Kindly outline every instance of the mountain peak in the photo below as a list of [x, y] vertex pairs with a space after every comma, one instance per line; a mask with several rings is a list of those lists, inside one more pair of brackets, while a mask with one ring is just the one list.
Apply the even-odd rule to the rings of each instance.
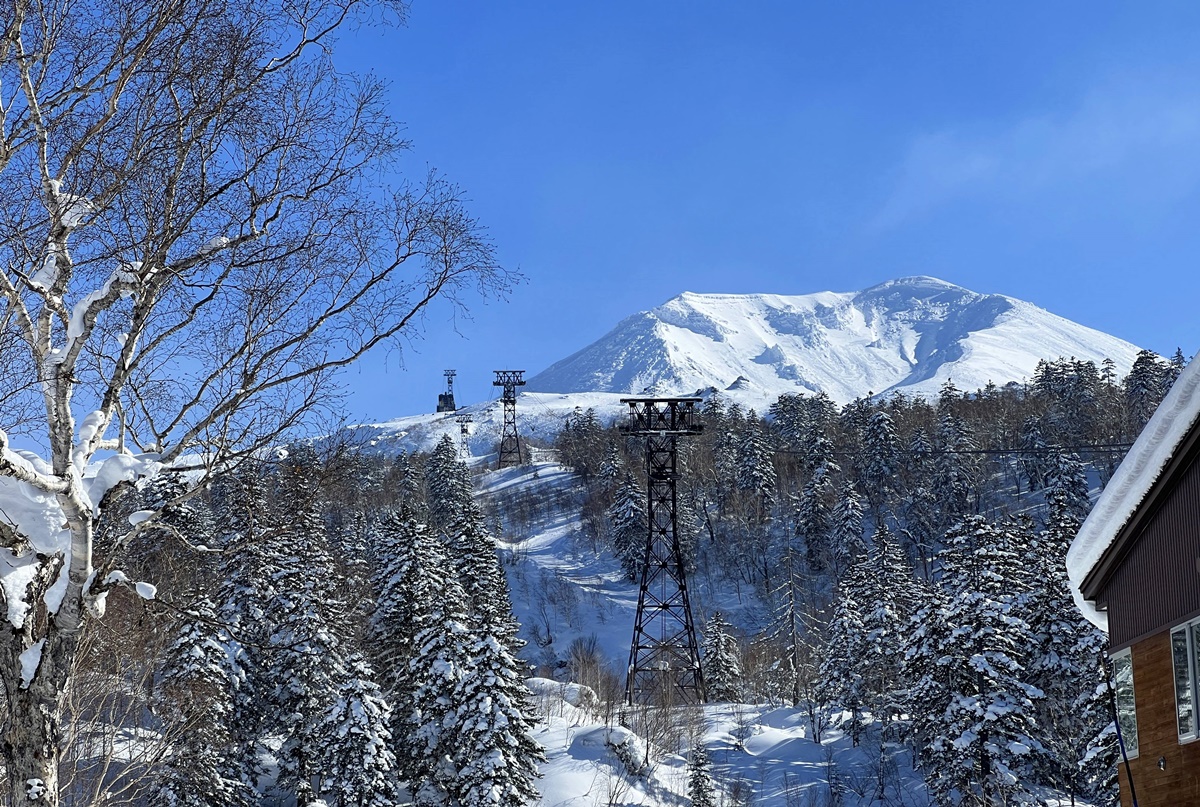
[[948, 290], [969, 291], [963, 287], [931, 276], [921, 275], [915, 275], [889, 280], [863, 290], [862, 294], [893, 288], [916, 288], [941, 291]]
[[949, 377], [966, 390], [1030, 378], [1039, 360], [1069, 355], [1098, 362], [1108, 357], [1127, 370], [1138, 350], [1127, 342], [1069, 321], [1030, 304], [998, 294], [981, 294], [937, 278], [920, 275], [887, 281], [853, 293], [820, 292], [806, 295], [684, 293], [655, 308], [626, 318], [605, 337], [529, 379], [528, 389], [549, 392], [637, 392], [650, 387], [671, 394], [711, 387], [758, 399], [758, 407], [785, 393], [825, 393], [841, 404], [874, 391], [933, 395]]

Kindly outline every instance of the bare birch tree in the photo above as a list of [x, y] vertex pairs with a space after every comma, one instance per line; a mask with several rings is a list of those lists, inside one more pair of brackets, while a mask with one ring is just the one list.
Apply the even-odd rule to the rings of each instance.
[[[89, 623], [101, 617], [109, 588], [133, 583], [121, 572], [122, 548], [138, 533], [157, 527], [152, 511], [127, 518], [110, 549], [93, 544], [115, 490], [163, 467], [193, 468], [192, 481], [274, 443], [332, 400], [337, 371], [376, 346], [405, 338], [432, 300], [505, 291], [510, 280], [454, 187], [435, 175], [395, 191], [385, 181], [406, 144], [376, 80], [337, 72], [332, 57], [332, 36], [348, 24], [399, 20], [405, 10], [398, 0], [6, 0], [0, 10], [0, 405], [0, 588], [10, 625], [0, 640], [0, 666], [10, 711], [1, 748], [13, 805], [58, 805], [57, 771], [66, 733], [61, 720], [72, 667]], [[35, 453], [13, 449], [6, 431], [45, 448]]]

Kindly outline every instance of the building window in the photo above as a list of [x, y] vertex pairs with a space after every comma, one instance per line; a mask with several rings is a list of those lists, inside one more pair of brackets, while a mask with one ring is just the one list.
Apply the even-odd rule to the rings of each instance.
[[1119, 733], [1127, 756], [1136, 757], [1138, 753], [1138, 736], [1135, 706], [1133, 671], [1130, 649], [1125, 649], [1112, 655], [1115, 700]]
[[1200, 716], [1197, 712], [1198, 683], [1200, 683], [1200, 619], [1175, 628], [1171, 632], [1171, 650], [1173, 669], [1177, 724], [1177, 731], [1180, 741], [1195, 740], [1200, 732]]

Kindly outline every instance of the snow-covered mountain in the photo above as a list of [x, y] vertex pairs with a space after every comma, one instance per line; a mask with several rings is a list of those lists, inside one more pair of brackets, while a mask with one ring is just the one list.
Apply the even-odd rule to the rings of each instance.
[[1119, 374], [1127, 373], [1138, 350], [1135, 345], [1056, 315], [1030, 303], [1000, 294], [981, 294], [932, 277], [910, 277], [886, 282], [859, 292], [825, 292], [793, 296], [766, 294], [683, 294], [658, 307], [626, 318], [604, 337], [529, 379], [528, 391], [687, 394], [709, 387], [739, 391], [754, 399], [771, 400], [784, 393], [824, 391], [839, 404], [870, 393], [900, 392], [933, 395], [947, 379], [966, 390], [1030, 378], [1039, 360], [1070, 356], [1098, 362], [1111, 357]]

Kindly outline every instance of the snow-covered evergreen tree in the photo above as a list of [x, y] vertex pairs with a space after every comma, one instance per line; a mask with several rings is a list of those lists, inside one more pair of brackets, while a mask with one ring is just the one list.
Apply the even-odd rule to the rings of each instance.
[[1023, 797], [1035, 754], [1041, 747], [1036, 738], [1034, 703], [1042, 694], [1025, 679], [1032, 634], [1027, 622], [1021, 617], [1024, 574], [1011, 532], [973, 515], [949, 532], [939, 557], [944, 603], [937, 613], [924, 612], [923, 616], [945, 627], [924, 633], [922, 644], [936, 638], [938, 645], [921, 647], [916, 654], [932, 660], [931, 680], [918, 682], [914, 689], [927, 699], [910, 703], [912, 708], [925, 714], [917, 720], [923, 729], [929, 789], [942, 805], [958, 804], [963, 798], [980, 803], [1010, 803]]
[[702, 744], [697, 743], [693, 748], [688, 761], [688, 797], [692, 807], [718, 807], [718, 800], [712, 775], [711, 764], [706, 751]]
[[254, 781], [255, 771], [236, 750], [236, 738], [233, 733], [234, 695], [240, 684], [229, 662], [228, 639], [220, 629], [216, 610], [208, 600], [202, 599], [184, 611], [176, 629], [176, 639], [168, 649], [159, 675], [157, 700], [159, 708], [171, 722], [171, 752], [165, 761], [157, 787], [157, 802], [171, 807], [248, 806], [257, 803]]
[[514, 651], [519, 628], [513, 617], [507, 582], [499, 561], [493, 537], [487, 527], [485, 517], [474, 501], [468, 501], [461, 514], [450, 527], [449, 547], [453, 553], [468, 605], [468, 613], [477, 631], [498, 636]]
[[374, 671], [361, 655], [354, 653], [346, 660], [344, 677], [316, 732], [326, 751], [321, 772], [322, 795], [327, 796], [334, 807], [391, 807], [395, 802], [395, 757], [391, 747], [390, 720], [391, 710], [374, 679]]
[[1104, 635], [1082, 616], [1073, 601], [1065, 564], [1066, 552], [1088, 512], [1087, 486], [1081, 465], [1074, 456], [1055, 456], [1047, 492], [1047, 513], [1045, 529], [1034, 533], [1031, 523], [1023, 522], [1031, 535], [1024, 562], [1030, 577], [1025, 612], [1033, 640], [1028, 667], [1028, 680], [1045, 695], [1036, 702], [1036, 718], [1043, 747], [1038, 766], [1041, 779], [1072, 796], [1103, 797], [1108, 777], [1089, 771], [1085, 761], [1106, 755], [1115, 757], [1115, 735], [1103, 735], [1111, 716], [1100, 673], [1100, 660], [1106, 640]]
[[645, 492], [638, 487], [631, 475], [627, 475], [624, 481], [618, 488], [612, 504], [608, 511], [609, 539], [627, 577], [630, 581], [636, 581], [641, 573], [648, 533]]
[[220, 603], [216, 617], [227, 633], [226, 645], [230, 679], [236, 683], [231, 704], [230, 732], [237, 763], [249, 782], [257, 778], [271, 707], [268, 702], [274, 686], [269, 674], [266, 649], [271, 631], [266, 612], [277, 596], [267, 537], [269, 508], [264, 484], [265, 472], [262, 466], [248, 463], [236, 474], [220, 474], [213, 483], [214, 524], [218, 525], [215, 542], [222, 550], [219, 582], [214, 600]]
[[867, 551], [863, 535], [863, 515], [862, 501], [852, 481], [847, 480], [844, 485], [834, 507], [831, 517], [830, 542], [834, 576], [838, 579], [851, 566], [863, 557]]
[[393, 713], [393, 737], [399, 771], [419, 805], [444, 805], [454, 795], [459, 773], [455, 760], [461, 729], [459, 718], [461, 703], [454, 697], [464, 679], [472, 675], [473, 644], [479, 639], [469, 630], [466, 597], [455, 575], [446, 573], [448, 562], [438, 542], [422, 532], [423, 542], [412, 554], [413, 571], [408, 592], [413, 623], [419, 627], [414, 637], [412, 653], [403, 679], [406, 685], [399, 694]]
[[473, 498], [472, 487], [469, 470], [460, 458], [457, 446], [449, 434], [445, 434], [427, 459], [425, 468], [426, 498], [431, 527], [440, 530], [447, 530], [461, 517]]
[[299, 452], [290, 456], [282, 471], [279, 522], [269, 546], [268, 570], [276, 593], [266, 617], [273, 630], [268, 638], [267, 671], [273, 683], [271, 732], [280, 738], [278, 786], [295, 797], [297, 804], [308, 804], [317, 794], [319, 777], [326, 766], [326, 754], [331, 751], [317, 732], [322, 720], [336, 698], [340, 684], [346, 679], [346, 653], [343, 637], [345, 605], [337, 595], [333, 560], [329, 552], [324, 523], [314, 500], [314, 486], [309, 459]]
[[388, 474], [388, 486], [393, 493], [397, 509], [402, 512], [416, 513], [425, 509], [424, 503], [421, 496], [421, 487], [416, 469], [414, 468], [412, 458], [404, 452], [400, 452], [394, 459]]
[[[1046, 498], [1049, 514], [1047, 523], [1057, 522], [1065, 530], [1070, 526], [1062, 519], [1067, 519], [1076, 524], [1076, 530], [1086, 517], [1091, 507], [1087, 478], [1082, 464], [1075, 454], [1059, 454], [1051, 455], [1046, 464]], [[1065, 562], [1065, 547], [1062, 547], [1063, 554], [1057, 558], [1061, 562]]]
[[809, 569], [818, 573], [826, 568], [831, 554], [830, 539], [830, 528], [831, 502], [833, 495], [832, 473], [837, 467], [823, 461], [815, 468], [811, 477], [804, 487], [796, 503], [794, 515], [796, 537], [802, 542]]
[[600, 480], [607, 486], [613, 486], [628, 473], [616, 442], [611, 440], [607, 445], [605, 456], [598, 473]]
[[899, 443], [891, 416], [885, 411], [880, 410], [871, 415], [862, 436], [862, 478], [876, 526], [882, 525], [886, 517], [886, 506], [897, 485], [900, 467]]
[[702, 644], [703, 675], [709, 701], [728, 702], [737, 702], [741, 700], [741, 669], [740, 654], [736, 639], [732, 633], [732, 626], [718, 613], [713, 614], [704, 628]]
[[858, 602], [859, 592], [867, 588], [868, 581], [860, 578], [868, 572], [861, 562], [851, 567], [843, 577], [834, 597], [827, 633], [826, 649], [821, 666], [821, 675], [827, 686], [830, 699], [851, 714], [850, 722], [845, 728], [855, 745], [859, 745], [865, 726], [863, 711], [866, 706], [866, 685], [862, 675], [866, 633], [863, 617], [865, 603]]
[[1042, 433], [1041, 425], [1037, 417], [1028, 417], [1023, 424], [1021, 434], [1021, 447], [1024, 451], [1019, 456], [1019, 461], [1027, 481], [1027, 486], [1030, 491], [1039, 490], [1045, 483], [1048, 471], [1048, 448]]
[[470, 644], [469, 668], [458, 680], [451, 699], [458, 709], [453, 718], [457, 730], [452, 758], [457, 772], [450, 792], [455, 803], [468, 807], [521, 807], [539, 799], [534, 782], [539, 775], [537, 763], [545, 760], [543, 748], [534, 740], [528, 691], [518, 671], [520, 665], [503, 641], [492, 633], [484, 632]]
[[945, 529], [973, 510], [972, 497], [974, 487], [973, 462], [965, 452], [975, 448], [970, 429], [956, 410], [959, 393], [950, 381], [942, 387], [938, 408], [938, 439], [934, 458], [931, 491], [938, 503], [939, 523]]
[[776, 497], [777, 477], [773, 462], [773, 454], [765, 429], [752, 410], [748, 414], [737, 451], [737, 487], [753, 498], [752, 517], [757, 522], [768, 520], [770, 509]]
[[1165, 373], [1163, 360], [1151, 350], [1141, 350], [1136, 357], [1129, 374], [1124, 380], [1125, 403], [1127, 420], [1133, 436], [1137, 435], [1148, 421], [1165, 395], [1164, 384]]
[[395, 704], [407, 686], [408, 663], [414, 652], [416, 635], [424, 625], [422, 612], [412, 607], [412, 591], [417, 587], [417, 577], [421, 572], [420, 553], [428, 551], [433, 542], [425, 526], [410, 512], [387, 511], [379, 518], [378, 532], [379, 544], [377, 553], [379, 558], [374, 577], [376, 606], [367, 626], [368, 646], [371, 651], [371, 660], [386, 700], [391, 704]]

